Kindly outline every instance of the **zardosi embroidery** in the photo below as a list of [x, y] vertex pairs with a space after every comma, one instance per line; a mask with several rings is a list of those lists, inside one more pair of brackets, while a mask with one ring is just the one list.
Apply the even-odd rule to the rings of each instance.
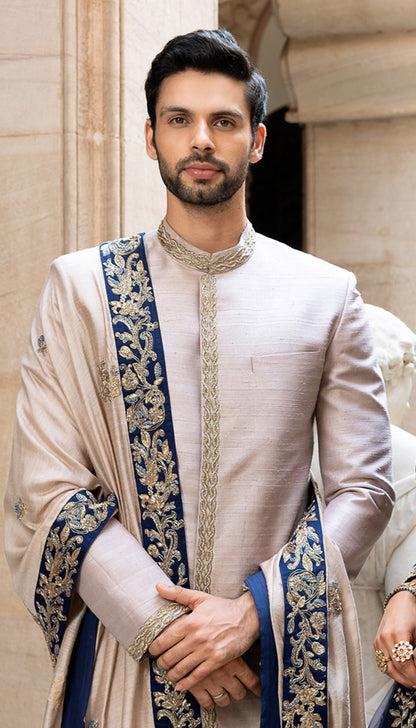
[[76, 493], [64, 506], [50, 529], [44, 549], [35, 595], [36, 620], [42, 629], [50, 652], [52, 663], [56, 663], [65, 628], [72, 593], [83, 558], [89, 546], [116, 510], [117, 504], [115, 496], [111, 494], [103, 503], [98, 503], [89, 491], [83, 490]]
[[[155, 302], [143, 244], [143, 235], [128, 239], [116, 241], [102, 245], [100, 251], [118, 357], [121, 382], [142, 523], [143, 546], [175, 584], [189, 586], [185, 534], [176, 451], [162, 342]], [[170, 725], [174, 728], [193, 728], [200, 725], [198, 705], [191, 694], [177, 693], [152, 659], [151, 672], [154, 720], [156, 725]], [[140, 643], [146, 640], [146, 635], [140, 634]]]
[[389, 724], [392, 728], [414, 728], [416, 721], [416, 699], [415, 701], [416, 693], [414, 689], [407, 689], [399, 685], [394, 694], [394, 706], [390, 708], [389, 715], [392, 720]]
[[285, 592], [285, 624], [282, 723], [285, 728], [305, 727], [322, 728], [327, 727], [327, 608], [325, 563], [323, 547], [323, 539], [317, 502], [314, 502], [303, 517], [289, 543], [284, 550], [280, 564], [281, 574]]
[[48, 352], [48, 350], [43, 333], [38, 338], [38, 347], [37, 352], [45, 356]]
[[21, 497], [19, 497], [18, 501], [15, 503], [14, 508], [17, 520], [22, 520], [24, 516], [26, 510], [26, 506]]

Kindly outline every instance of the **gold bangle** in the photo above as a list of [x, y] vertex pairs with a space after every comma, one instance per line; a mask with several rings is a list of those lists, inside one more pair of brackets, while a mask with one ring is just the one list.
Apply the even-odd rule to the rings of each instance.
[[392, 596], [401, 591], [407, 591], [411, 593], [416, 599], [416, 585], [404, 583], [395, 587], [386, 597], [384, 601], [383, 608], [385, 609], [388, 603]]

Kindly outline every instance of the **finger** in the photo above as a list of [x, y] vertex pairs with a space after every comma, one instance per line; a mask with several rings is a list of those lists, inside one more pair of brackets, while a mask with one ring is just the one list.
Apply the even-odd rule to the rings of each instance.
[[241, 666], [238, 667], [235, 673], [236, 678], [248, 689], [252, 692], [259, 698], [261, 694], [261, 684], [260, 677], [241, 659]]
[[230, 680], [224, 680], [224, 687], [227, 692], [231, 698], [238, 701], [244, 699], [247, 693], [247, 690], [243, 684], [235, 677]]
[[400, 662], [393, 659], [388, 663], [386, 673], [395, 680], [407, 687], [412, 687], [416, 685], [416, 666], [414, 661], [414, 657], [413, 657], [403, 662]]
[[[398, 636], [390, 633], [387, 635], [378, 635], [374, 643], [375, 649], [380, 650], [385, 657], [390, 659], [386, 665], [386, 669], [385, 673], [392, 679], [408, 687], [413, 687], [416, 683], [416, 667], [414, 659], [415, 652], [413, 652], [413, 657], [402, 662], [395, 659], [394, 651], [394, 646], [402, 640], [397, 639], [397, 641], [393, 642]], [[403, 641], [403, 632], [402, 639]]]
[[409, 675], [408, 669], [397, 668], [397, 666], [391, 661], [389, 661], [386, 668], [386, 674], [393, 680], [408, 688], [416, 686], [416, 681], [414, 675], [411, 674]]
[[193, 609], [196, 604], [201, 600], [202, 593], [197, 591], [174, 585], [170, 586], [162, 583], [157, 583], [156, 588], [160, 596], [170, 601], [174, 601], [185, 606], [189, 606]]
[[215, 706], [222, 708], [223, 708], [227, 707], [230, 703], [231, 702], [229, 694], [225, 691], [222, 691], [224, 694], [217, 698], [213, 696], [213, 700], [215, 704]]
[[179, 680], [181, 676], [187, 674], [202, 661], [203, 657], [199, 658], [195, 656], [192, 660], [193, 651], [189, 645], [189, 641], [185, 638], [158, 656], [157, 663], [161, 669], [168, 671], [181, 664], [181, 671], [175, 672], [174, 677], [175, 680]]
[[[243, 683], [238, 678], [233, 671], [238, 664], [237, 660], [229, 662], [222, 668], [215, 671], [212, 675], [211, 679], [223, 686], [232, 699], [237, 700], [241, 700], [247, 695], [247, 689]], [[208, 688], [209, 692], [213, 695], [216, 695], [211, 690], [209, 686]]]
[[199, 656], [198, 652], [193, 652], [177, 663], [167, 672], [167, 676], [170, 681], [176, 684], [177, 690], [188, 690], [199, 682], [206, 679], [215, 669], [209, 665], [208, 660], [204, 660], [204, 656]]
[[156, 657], [167, 651], [184, 640], [186, 633], [185, 625], [181, 625], [181, 620], [186, 618], [185, 617], [181, 617], [166, 628], [160, 634], [150, 645], [148, 650], [151, 656]]
[[[208, 690], [200, 688], [197, 684], [190, 692], [191, 692], [201, 707], [205, 708], [207, 710], [213, 708], [215, 704]], [[217, 691], [220, 692], [220, 690]]]

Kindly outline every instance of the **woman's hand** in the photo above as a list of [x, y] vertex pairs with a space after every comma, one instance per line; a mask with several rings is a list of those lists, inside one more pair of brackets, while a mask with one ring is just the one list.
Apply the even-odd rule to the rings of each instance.
[[411, 592], [402, 590], [393, 595], [388, 602], [374, 642], [374, 649], [380, 651], [388, 661], [386, 665], [386, 674], [394, 680], [407, 687], [416, 687], [416, 667], [414, 659], [415, 651], [411, 658], [403, 662], [396, 661], [393, 657], [393, 651], [394, 645], [401, 641], [406, 641], [415, 647], [416, 643], [416, 598]]

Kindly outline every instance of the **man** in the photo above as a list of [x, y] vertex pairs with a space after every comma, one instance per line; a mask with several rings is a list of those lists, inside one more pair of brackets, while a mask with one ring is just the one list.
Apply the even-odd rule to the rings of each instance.
[[[264, 117], [266, 98], [264, 81], [227, 31], [199, 31], [172, 39], [154, 60], [145, 85], [149, 116], [145, 129], [147, 152], [158, 163], [167, 191], [167, 214], [157, 231], [63, 257], [54, 263], [40, 301], [24, 361], [12, 469], [6, 504], [8, 555], [17, 588], [44, 631], [56, 667], [44, 726], [119, 728], [159, 726], [196, 726], [245, 727], [277, 725], [280, 713], [285, 725], [361, 725], [363, 720], [356, 646], [344, 633], [355, 629], [340, 551], [353, 577], [388, 520], [392, 505], [389, 430], [382, 385], [353, 275], [254, 233], [245, 216], [245, 182], [248, 166], [260, 160], [265, 140]], [[324, 526], [309, 484], [313, 419], [317, 420], [326, 501]]]

